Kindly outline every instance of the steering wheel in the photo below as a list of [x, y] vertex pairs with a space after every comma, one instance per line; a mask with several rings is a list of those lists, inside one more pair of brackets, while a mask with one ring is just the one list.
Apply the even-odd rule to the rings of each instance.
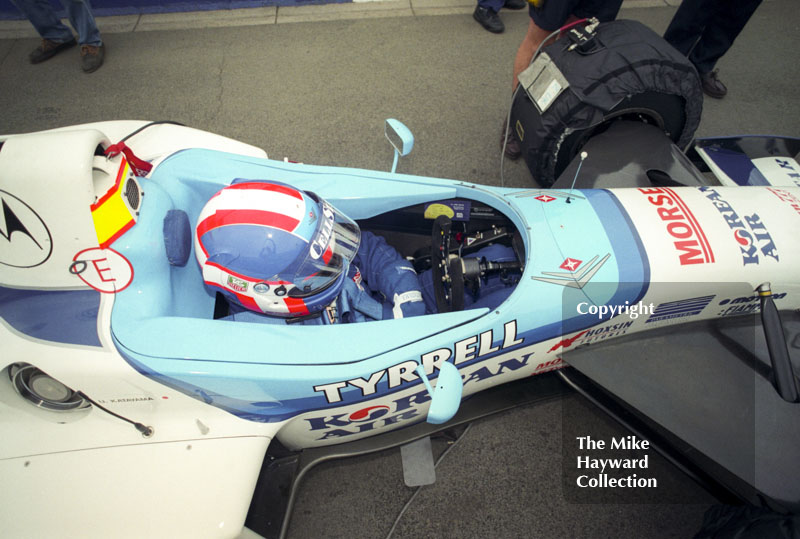
[[434, 222], [432, 230], [431, 255], [431, 264], [434, 294], [438, 311], [442, 313], [463, 310], [464, 306], [464, 276], [460, 256], [450, 256], [450, 246], [452, 222], [447, 216], [441, 215]]

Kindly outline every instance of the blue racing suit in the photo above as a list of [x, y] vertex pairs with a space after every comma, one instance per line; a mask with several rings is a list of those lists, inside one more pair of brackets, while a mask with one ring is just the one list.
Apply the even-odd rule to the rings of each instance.
[[[314, 325], [357, 322], [408, 317], [425, 314], [426, 310], [418, 277], [411, 263], [405, 259], [381, 237], [367, 231], [362, 231], [360, 247], [350, 266], [344, 285], [335, 303], [335, 310], [332, 306], [322, 311], [322, 315], [300, 321], [297, 323]], [[232, 313], [225, 319], [239, 321], [284, 324], [286, 319], [260, 314], [232, 305]]]

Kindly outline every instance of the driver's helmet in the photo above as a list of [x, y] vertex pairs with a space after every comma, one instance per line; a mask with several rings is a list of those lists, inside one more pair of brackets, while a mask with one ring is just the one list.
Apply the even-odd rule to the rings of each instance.
[[195, 251], [206, 285], [225, 294], [227, 298], [253, 311], [286, 318], [309, 315], [322, 310], [336, 299], [347, 277], [349, 266], [359, 247], [360, 231], [357, 224], [313, 193], [301, 191], [288, 185], [272, 181], [238, 179], [215, 194], [206, 204], [199, 216], [195, 232]]

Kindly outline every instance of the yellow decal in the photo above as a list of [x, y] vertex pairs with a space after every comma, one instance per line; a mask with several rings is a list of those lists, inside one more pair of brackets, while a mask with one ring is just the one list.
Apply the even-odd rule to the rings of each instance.
[[445, 215], [450, 218], [454, 217], [455, 213], [453, 209], [448, 206], [444, 204], [432, 204], [426, 208], [424, 214], [424, 218], [429, 219], [435, 219], [441, 215]]
[[92, 215], [100, 247], [105, 248], [112, 244], [115, 240], [135, 224], [135, 216], [124, 202], [122, 188], [124, 181], [128, 176], [130, 168], [127, 162], [123, 157], [114, 186], [96, 202], [91, 207]]

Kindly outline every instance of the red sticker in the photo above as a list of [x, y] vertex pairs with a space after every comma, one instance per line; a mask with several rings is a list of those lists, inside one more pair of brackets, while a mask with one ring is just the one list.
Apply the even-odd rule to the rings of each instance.
[[102, 293], [116, 293], [120, 292], [129, 286], [133, 279], [133, 268], [129, 261], [121, 254], [110, 248], [99, 248], [95, 247], [83, 250], [76, 254], [69, 269], [70, 273], [76, 275], [88, 286]]
[[559, 268], [567, 270], [573, 272], [575, 272], [582, 262], [582, 260], [574, 259], [568, 257], [564, 261], [559, 267]]

